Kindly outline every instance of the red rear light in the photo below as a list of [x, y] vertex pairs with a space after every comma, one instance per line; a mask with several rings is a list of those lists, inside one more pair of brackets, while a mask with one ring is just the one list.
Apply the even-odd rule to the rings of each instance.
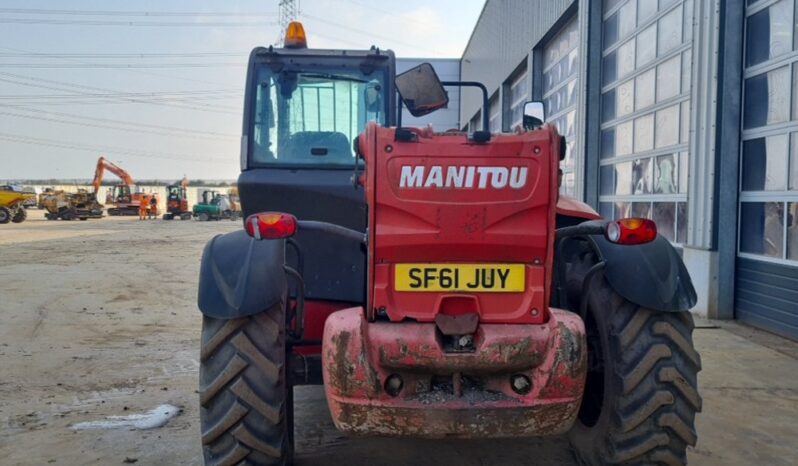
[[291, 237], [296, 233], [297, 225], [297, 219], [293, 215], [284, 213], [274, 212], [263, 212], [248, 216], [245, 222], [245, 228], [248, 234], [252, 237], [259, 240], [264, 239], [277, 239]]
[[605, 234], [606, 238], [610, 241], [617, 244], [632, 245], [648, 243], [657, 238], [657, 231], [656, 224], [652, 220], [641, 218], [626, 218], [610, 222], [607, 226]]

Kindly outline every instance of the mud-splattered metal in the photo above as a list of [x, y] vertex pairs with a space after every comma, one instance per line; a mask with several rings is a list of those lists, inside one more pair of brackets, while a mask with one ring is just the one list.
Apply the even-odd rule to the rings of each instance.
[[[519, 325], [481, 324], [475, 334], [475, 351], [470, 353], [448, 353], [443, 350], [434, 323], [411, 323], [367, 322], [363, 308], [352, 308], [332, 314], [325, 324], [322, 358], [325, 389], [333, 420], [337, 428], [345, 432], [401, 436], [448, 437], [504, 437], [560, 434], [568, 430], [576, 418], [584, 389], [586, 369], [586, 347], [583, 321], [573, 313], [550, 308], [547, 322], [541, 325]], [[532, 381], [532, 388], [525, 394], [516, 393], [511, 385], [512, 376], [524, 374]], [[402, 388], [395, 397], [384, 391], [385, 382], [394, 373], [403, 380]], [[452, 385], [441, 384], [440, 380], [453, 380]]]

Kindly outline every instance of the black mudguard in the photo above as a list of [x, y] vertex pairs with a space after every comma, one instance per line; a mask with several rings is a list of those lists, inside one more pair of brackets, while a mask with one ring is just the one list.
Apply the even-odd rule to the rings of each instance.
[[285, 257], [285, 240], [266, 240], [258, 241], [248, 236], [245, 231], [241, 230], [215, 237], [207, 244], [203, 253], [199, 281], [198, 304], [201, 311], [206, 316], [223, 319], [232, 319], [255, 314], [271, 307], [282, 299], [287, 290], [287, 279], [284, 271]]
[[640, 245], [620, 245], [612, 243], [602, 236], [594, 235], [589, 237], [600, 259], [605, 262], [604, 275], [614, 290], [627, 300], [643, 307], [663, 312], [687, 311], [697, 303], [697, 296], [688, 272], [681, 258], [669, 241], [659, 235], [654, 242]]

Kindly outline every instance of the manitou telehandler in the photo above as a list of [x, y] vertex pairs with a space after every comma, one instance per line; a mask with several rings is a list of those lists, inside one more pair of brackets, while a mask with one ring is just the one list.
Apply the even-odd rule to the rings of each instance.
[[199, 307], [203, 314], [199, 382], [202, 443], [206, 464], [282, 465], [291, 463], [293, 451], [293, 387], [323, 383], [335, 426], [345, 433], [436, 438], [483, 438], [567, 434], [581, 463], [684, 465], [687, 445], [695, 445], [694, 415], [702, 408], [696, 382], [701, 360], [692, 343], [693, 320], [689, 311], [697, 297], [679, 255], [648, 218], [605, 220], [585, 204], [559, 194], [559, 164], [565, 149], [562, 137], [544, 119], [542, 104], [528, 103], [523, 126], [513, 134], [489, 134], [486, 114], [482, 131], [441, 133], [401, 126], [401, 106], [417, 117], [447, 105], [445, 86], [477, 85], [488, 97], [479, 83], [440, 82], [428, 63], [395, 77], [393, 53], [381, 50], [307, 50], [301, 24], [290, 25], [284, 48], [256, 48], [250, 55], [245, 104], [239, 189], [246, 218], [242, 230], [215, 237], [204, 249], [199, 281]]

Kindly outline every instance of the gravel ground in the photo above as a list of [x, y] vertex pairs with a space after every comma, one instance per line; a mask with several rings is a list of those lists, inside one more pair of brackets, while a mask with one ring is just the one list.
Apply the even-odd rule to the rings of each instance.
[[[32, 210], [30, 220], [20, 225], [0, 225], [0, 463], [6, 465], [89, 464], [201, 465], [197, 397], [198, 358], [200, 315], [196, 308], [196, 281], [202, 247], [213, 235], [234, 230], [239, 222], [151, 221], [141, 222], [133, 218], [108, 218], [78, 222], [45, 221], [40, 211]], [[689, 454], [693, 464], [760, 464], [779, 465], [798, 464], [796, 449], [798, 406], [797, 352], [772, 349], [792, 344], [753, 331], [739, 332], [707, 325], [696, 332], [697, 344], [705, 360], [701, 379], [706, 411], [698, 418], [699, 446]], [[351, 464], [390, 465], [574, 465], [567, 443], [561, 438], [490, 441], [433, 441], [346, 437], [333, 429], [321, 387], [299, 387], [296, 394], [297, 465]], [[135, 426], [164, 421], [165, 425], [144, 431]], [[76, 430], [74, 425], [88, 422], [99, 428]]]

